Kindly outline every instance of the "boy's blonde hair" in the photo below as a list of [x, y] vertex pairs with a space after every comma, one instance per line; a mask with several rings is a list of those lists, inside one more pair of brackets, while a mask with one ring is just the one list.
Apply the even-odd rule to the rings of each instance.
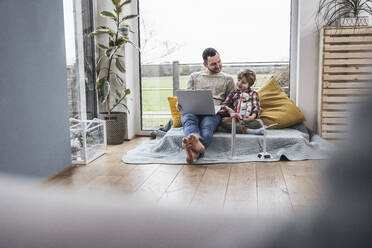
[[247, 80], [250, 88], [255, 82], [256, 80], [256, 73], [253, 71], [249, 69], [245, 69], [245, 70], [240, 71], [237, 76], [238, 80], [241, 80], [244, 76]]

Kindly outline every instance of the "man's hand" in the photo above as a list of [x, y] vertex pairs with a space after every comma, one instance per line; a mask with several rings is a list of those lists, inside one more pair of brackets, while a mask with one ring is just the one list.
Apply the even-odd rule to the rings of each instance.
[[177, 110], [180, 111], [182, 110], [182, 107], [177, 101], [176, 106]]
[[243, 117], [243, 121], [245, 122], [249, 122], [254, 120], [255, 119], [257, 115], [255, 113], [251, 115], [247, 115]]

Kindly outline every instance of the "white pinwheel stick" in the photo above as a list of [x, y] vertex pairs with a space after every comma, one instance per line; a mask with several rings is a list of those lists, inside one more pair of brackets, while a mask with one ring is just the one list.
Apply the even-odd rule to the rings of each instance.
[[264, 132], [263, 137], [263, 152], [259, 153], [257, 156], [262, 159], [268, 159], [272, 158], [272, 156], [271, 154], [267, 152], [266, 137], [266, 129], [271, 127], [277, 125], [277, 123], [271, 124], [267, 126], [264, 125], [261, 119], [258, 119], [258, 120], [263, 128]]

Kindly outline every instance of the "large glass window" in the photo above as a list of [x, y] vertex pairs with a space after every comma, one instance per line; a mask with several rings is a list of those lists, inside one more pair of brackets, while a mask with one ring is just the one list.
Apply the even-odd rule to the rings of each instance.
[[142, 115], [142, 130], [154, 130], [169, 120], [170, 114], [167, 97], [173, 95], [174, 89], [179, 88], [186, 88], [187, 77], [193, 72], [203, 70], [201, 52], [208, 47], [214, 47], [219, 51], [223, 64], [223, 71], [233, 76], [235, 80], [237, 72], [248, 67], [257, 72], [257, 80], [254, 87], [259, 88], [273, 75], [277, 77], [284, 90], [289, 94], [290, 23], [291, 0], [269, 0], [257, 1], [237, 0], [231, 1], [201, 0], [162, 0], [158, 1], [146, 0], [139, 0], [140, 22]]
[[92, 5], [92, 0], [63, 0], [64, 8], [65, 38], [66, 49], [67, 75], [69, 109], [70, 117], [81, 119], [91, 119], [96, 116], [97, 112], [95, 91], [94, 54], [94, 43], [93, 39], [87, 35], [93, 30]]

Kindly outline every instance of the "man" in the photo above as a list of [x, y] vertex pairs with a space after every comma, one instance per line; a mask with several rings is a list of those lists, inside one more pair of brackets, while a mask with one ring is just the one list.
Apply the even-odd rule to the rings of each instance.
[[[227, 75], [221, 71], [222, 65], [219, 53], [213, 48], [206, 48], [202, 54], [203, 60], [203, 65], [207, 68], [203, 71], [192, 73], [187, 83], [187, 89], [192, 90], [211, 90], [214, 100], [214, 105], [220, 105], [234, 88], [234, 82], [232, 77]], [[192, 163], [203, 154], [211, 142], [213, 137], [213, 134], [217, 128], [221, 120], [220, 115], [197, 115], [189, 113], [184, 113], [181, 118], [184, 133], [184, 137], [182, 141], [182, 146], [186, 152], [186, 159], [187, 163]], [[182, 106], [177, 105], [178, 109], [182, 108]]]

